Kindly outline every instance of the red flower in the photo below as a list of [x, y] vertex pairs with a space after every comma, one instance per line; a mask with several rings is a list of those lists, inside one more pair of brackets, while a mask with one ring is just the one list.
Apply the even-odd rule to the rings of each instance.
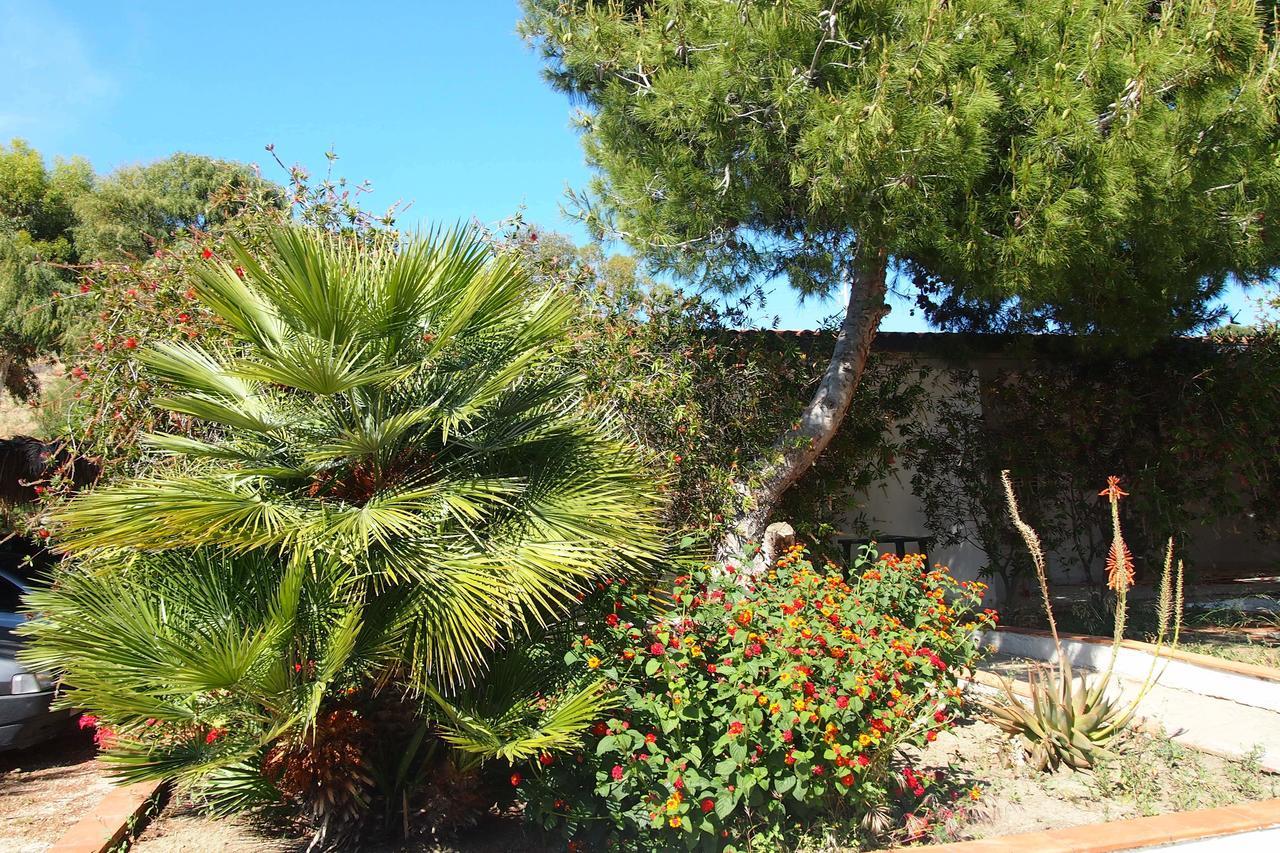
[[236, 275], [241, 278], [245, 278], [245, 272], [242, 267], [236, 266], [234, 269]]
[[656, 733], [651, 732], [645, 735], [645, 739], [646, 743], [650, 744], [654, 744], [657, 738]]
[[654, 656], [662, 656], [664, 653], [664, 647], [660, 642], [655, 642], [651, 644], [649, 651]]
[[1113, 475], [1108, 477], [1107, 487], [1098, 493], [1100, 496], [1104, 496], [1110, 499], [1118, 501], [1120, 497], [1127, 496], [1129, 494], [1121, 489], [1119, 483], [1119, 478]]
[[177, 319], [182, 323], [189, 322], [191, 318], [189, 313], [185, 312], [182, 312], [177, 315]]
[[123, 346], [127, 349], [131, 350], [136, 349], [138, 345], [138, 340], [134, 337], [130, 336], [125, 339]]
[[522, 775], [518, 772], [513, 772], [510, 777], [510, 784], [514, 787], [518, 787], [522, 780]]
[[40, 528], [37, 532], [38, 537], [42, 539], [46, 539], [50, 537], [50, 531], [44, 528]]
[[710, 798], [704, 798], [701, 802], [701, 808], [704, 813], [710, 813], [714, 808], [714, 801]]
[[610, 626], [616, 626], [619, 622], [619, 618], [616, 613], [611, 613], [607, 615], [605, 622]]
[[782, 738], [784, 742], [791, 743], [794, 739], [794, 735], [792, 729], [787, 729], [782, 732]]
[[79, 728], [83, 730], [84, 729], [96, 727], [98, 723], [98, 717], [88, 714], [82, 714], [79, 719], [78, 724]]
[[213, 253], [211, 249], [207, 248], [204, 248], [201, 254], [204, 259], [208, 259], [211, 258]]
[[813, 775], [818, 776], [823, 775], [824, 771], [824, 767], [820, 764], [816, 764], [812, 769]]
[[604, 736], [608, 731], [607, 725], [602, 721], [594, 724], [592, 728], [592, 733], [597, 736]]
[[744, 731], [744, 724], [738, 721], [734, 721], [729, 725], [728, 732], [730, 736], [736, 736], [740, 734]]
[[87, 283], [82, 283], [79, 289], [82, 294], [89, 293], [91, 289], [90, 285]]
[[855, 780], [853, 774], [847, 774], [841, 778], [840, 782], [847, 787], [852, 787]]
[[226, 734], [226, 729], [215, 727], [210, 729], [205, 738], [206, 744], [212, 744], [221, 737]]
[[836, 702], [837, 707], [842, 710], [847, 708], [849, 704], [849, 696], [841, 696], [837, 697]]
[[539, 762], [544, 766], [550, 766], [554, 761], [553, 756], [549, 753], [543, 752], [539, 757]]
[[857, 758], [857, 760], [860, 766], [867, 766], [870, 764], [870, 760], [868, 756], [864, 754], [860, 754]]
[[614, 765], [611, 771], [611, 776], [614, 781], [621, 781], [624, 774], [624, 768], [620, 765]]

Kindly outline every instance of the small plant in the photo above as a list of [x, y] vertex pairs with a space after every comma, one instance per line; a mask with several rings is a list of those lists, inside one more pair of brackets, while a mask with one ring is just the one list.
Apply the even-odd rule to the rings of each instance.
[[1174, 571], [1172, 538], [1166, 546], [1157, 610], [1156, 656], [1137, 696], [1127, 703], [1108, 695], [1119, 647], [1124, 635], [1127, 616], [1127, 592], [1133, 582], [1133, 560], [1122, 533], [1119, 516], [1119, 500], [1126, 495], [1115, 476], [1109, 477], [1107, 487], [1099, 493], [1110, 502], [1113, 537], [1107, 558], [1108, 587], [1115, 593], [1112, 651], [1107, 668], [1098, 678], [1076, 677], [1060, 642], [1048, 588], [1045, 552], [1034, 529], [1022, 519], [1008, 470], [1001, 472], [1011, 520], [1030, 550], [1056, 652], [1056, 671], [1029, 664], [1027, 671], [1031, 702], [1028, 707], [1015, 695], [1011, 680], [1003, 680], [1004, 697], [988, 704], [997, 726], [1020, 738], [1032, 765], [1039, 770], [1057, 770], [1062, 764], [1077, 770], [1092, 769], [1099, 759], [1115, 757], [1107, 748], [1133, 718], [1140, 703], [1156, 681], [1159, 649], [1170, 636], [1172, 646], [1178, 645], [1183, 601], [1183, 563], [1179, 560]]

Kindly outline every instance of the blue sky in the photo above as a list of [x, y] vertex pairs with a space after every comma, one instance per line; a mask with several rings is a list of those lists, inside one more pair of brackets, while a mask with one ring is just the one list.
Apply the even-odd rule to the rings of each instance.
[[[538, 59], [514, 33], [519, 12], [515, 0], [474, 0], [470, 2], [218, 2], [208, 3], [0, 0], [0, 139], [23, 137], [48, 157], [86, 156], [99, 172], [184, 151], [261, 164], [266, 177], [280, 177], [263, 146], [273, 142], [282, 159], [319, 170], [330, 147], [339, 155], [338, 172], [375, 186], [366, 206], [377, 210], [397, 201], [412, 202], [402, 224], [472, 218], [495, 223], [523, 206], [530, 221], [583, 238], [583, 233], [559, 213], [566, 186], [581, 187], [589, 177], [578, 140], [570, 125], [571, 105], [540, 80]], [[780, 286], [769, 307], [785, 327], [807, 327], [836, 309], [834, 302], [800, 305]], [[884, 328], [921, 331], [925, 326], [899, 299]], [[1237, 293], [1231, 306], [1247, 304]]]

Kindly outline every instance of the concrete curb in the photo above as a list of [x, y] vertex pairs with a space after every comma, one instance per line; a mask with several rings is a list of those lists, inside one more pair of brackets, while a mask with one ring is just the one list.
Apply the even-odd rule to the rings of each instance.
[[[1280, 798], [1226, 807], [1140, 818], [1054, 830], [1002, 836], [990, 839], [912, 848], [933, 853], [1016, 853], [1111, 853], [1115, 851], [1134, 850], [1275, 829], [1280, 826]], [[1275, 849], [1250, 845], [1251, 840], [1239, 839], [1238, 850]]]
[[[1115, 674], [1142, 682], [1156, 663], [1161, 685], [1280, 713], [1280, 670], [1232, 662], [1153, 646], [1124, 640], [1116, 653]], [[1049, 632], [1020, 629], [1000, 629], [982, 632], [981, 643], [999, 653], [1055, 662], [1057, 655]], [[1062, 646], [1072, 665], [1095, 670], [1105, 669], [1112, 655], [1111, 638], [1061, 634]]]
[[143, 815], [148, 805], [161, 795], [166, 784], [162, 782], [135, 784], [114, 788], [87, 814], [74, 825], [49, 849], [48, 853], [105, 853], [122, 841], [131, 829], [131, 822]]

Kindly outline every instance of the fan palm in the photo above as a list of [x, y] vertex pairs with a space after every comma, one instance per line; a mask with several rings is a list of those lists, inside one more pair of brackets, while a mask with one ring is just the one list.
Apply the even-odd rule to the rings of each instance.
[[416, 686], [448, 687], [475, 675], [489, 653], [520, 629], [557, 619], [599, 574], [633, 571], [652, 562], [659, 551], [655, 490], [610, 421], [578, 403], [577, 378], [558, 355], [575, 307], [560, 295], [539, 291], [511, 256], [496, 255], [474, 232], [456, 230], [398, 245], [374, 245], [295, 226], [275, 230], [259, 257], [237, 244], [199, 269], [195, 294], [233, 334], [231, 349], [210, 349], [188, 342], [158, 344], [141, 355], [146, 367], [168, 388], [154, 403], [197, 427], [183, 434], [149, 435], [148, 446], [176, 463], [156, 467], [161, 472], [78, 496], [58, 515], [62, 547], [75, 555], [215, 547], [235, 552], [271, 551], [306, 560], [322, 555], [352, 567], [371, 584], [372, 594], [392, 597], [410, 614], [402, 635], [402, 662]]
[[[375, 793], [389, 802], [399, 788], [378, 776], [377, 742], [400, 742], [400, 776], [428, 730], [415, 702], [405, 702], [404, 688], [385, 681], [397, 670], [399, 629], [414, 617], [411, 596], [368, 597], [360, 573], [335, 560], [280, 559], [272, 552], [201, 549], [142, 555], [108, 565], [62, 573], [56, 586], [32, 592], [28, 603], [42, 615], [22, 628], [32, 642], [23, 655], [34, 667], [61, 670], [68, 689], [60, 702], [100, 713], [109, 748], [106, 757], [122, 780], [170, 779], [215, 810], [228, 812], [285, 803], [297, 805], [321, 831], [350, 828], [363, 814]], [[552, 665], [545, 647], [534, 644], [495, 654], [483, 681], [445, 696], [428, 686], [429, 713], [441, 721], [443, 739], [458, 751], [457, 760], [434, 758], [472, 772], [487, 758], [517, 759], [578, 746], [581, 731], [611, 705], [602, 682], [573, 677]]]
[[157, 344], [140, 356], [164, 392], [155, 400], [184, 430], [145, 437], [156, 458], [149, 474], [74, 497], [56, 517], [61, 548], [76, 558], [51, 587], [32, 596], [29, 662], [64, 674], [64, 703], [99, 713], [115, 732], [109, 756], [125, 779], [170, 778], [223, 810], [290, 801], [308, 813], [322, 834], [360, 818], [382, 776], [403, 789], [411, 759], [388, 769], [369, 759], [378, 740], [420, 742], [432, 717], [461, 767], [571, 748], [611, 702], [601, 681], [557, 671], [549, 644], [573, 627], [563, 616], [605, 576], [633, 576], [653, 569], [660, 552], [656, 490], [610, 420], [581, 405], [560, 349], [575, 306], [534, 286], [511, 257], [496, 254], [471, 231], [449, 232], [401, 244], [290, 227], [273, 232], [260, 257], [236, 244], [198, 270], [195, 294], [226, 326], [232, 344], [213, 348], [189, 342]]

